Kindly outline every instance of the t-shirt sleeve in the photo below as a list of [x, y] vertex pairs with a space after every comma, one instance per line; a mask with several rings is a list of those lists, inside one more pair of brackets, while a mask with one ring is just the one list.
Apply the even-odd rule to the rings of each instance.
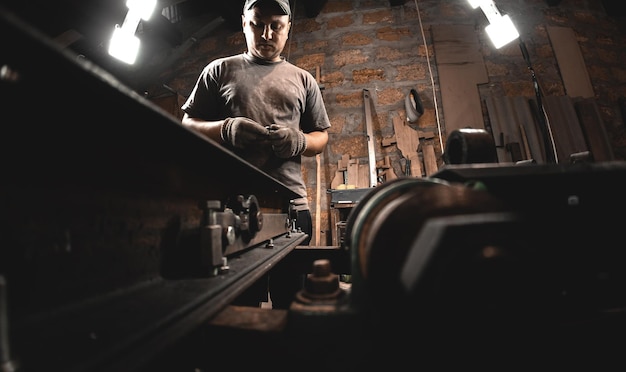
[[315, 79], [311, 76], [307, 81], [307, 103], [303, 120], [307, 124], [302, 126], [303, 131], [308, 133], [309, 132], [328, 129], [331, 126], [321, 91]]
[[217, 114], [217, 98], [216, 91], [217, 89], [210, 64], [203, 69], [203, 70], [199, 76], [189, 96], [180, 109], [189, 115], [188, 116], [209, 120], [213, 119]]

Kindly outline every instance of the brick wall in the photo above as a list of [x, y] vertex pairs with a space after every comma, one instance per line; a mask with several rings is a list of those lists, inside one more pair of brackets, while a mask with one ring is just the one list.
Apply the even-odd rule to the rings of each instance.
[[[329, 0], [315, 18], [308, 18], [297, 2], [292, 0], [296, 8], [291, 36], [284, 54], [293, 63], [315, 74], [316, 66], [320, 66], [323, 94], [332, 125], [329, 145], [321, 157], [321, 191], [320, 210], [316, 211], [316, 158], [304, 158], [303, 168], [315, 220], [316, 213], [320, 213], [321, 240], [312, 244], [326, 245], [330, 241], [329, 200], [327, 193], [342, 155], [347, 154], [363, 163], [368, 162], [368, 153], [363, 101], [363, 89], [369, 89], [373, 102], [373, 121], [377, 161], [388, 155], [396, 174], [402, 174], [404, 163], [397, 145], [383, 146], [382, 139], [394, 135], [392, 120], [396, 117], [406, 118], [404, 100], [412, 87], [419, 92], [425, 112], [413, 126], [417, 129], [436, 133], [434, 138], [426, 140], [433, 144], [439, 165], [443, 164], [441, 144], [445, 144], [445, 118], [442, 113], [436, 58], [432, 42], [431, 25], [473, 25], [483, 54], [489, 82], [478, 86], [481, 97], [493, 94], [534, 96], [534, 91], [530, 75], [517, 42], [495, 51], [483, 30], [488, 22], [480, 10], [472, 10], [465, 0], [445, 0], [407, 1], [401, 5], [392, 6], [389, 0]], [[626, 28], [624, 19], [607, 14], [599, 1], [569, 0], [552, 7], [544, 0], [495, 0], [498, 8], [513, 19], [528, 49], [534, 68], [546, 95], [565, 95], [565, 90], [546, 28], [550, 26], [570, 27], [575, 32], [616, 159], [626, 160], [626, 132], [619, 102], [626, 94]], [[184, 96], [188, 95], [202, 67], [213, 58], [245, 51], [245, 42], [241, 31], [224, 28], [215, 31], [195, 44], [168, 75], [175, 77], [165, 83]], [[484, 117], [488, 128], [488, 117], [483, 106]]]

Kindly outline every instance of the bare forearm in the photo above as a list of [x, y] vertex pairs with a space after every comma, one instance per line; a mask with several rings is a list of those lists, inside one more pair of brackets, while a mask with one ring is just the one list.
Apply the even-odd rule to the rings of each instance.
[[181, 123], [185, 126], [198, 132], [220, 143], [223, 142], [220, 134], [221, 128], [223, 121], [207, 121], [189, 117], [186, 113], [182, 119]]
[[314, 156], [322, 152], [327, 144], [328, 140], [328, 133], [325, 131], [317, 131], [305, 134], [307, 147], [302, 156]]

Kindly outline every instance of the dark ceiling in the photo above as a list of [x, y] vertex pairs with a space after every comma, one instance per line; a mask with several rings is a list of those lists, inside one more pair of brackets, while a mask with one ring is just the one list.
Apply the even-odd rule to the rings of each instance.
[[[226, 27], [235, 30], [240, 28], [240, 17], [244, 0], [158, 0], [157, 10], [149, 21], [142, 21], [136, 34], [142, 41], [141, 49], [137, 62], [134, 66], [128, 66], [108, 55], [108, 41], [116, 24], [122, 24], [127, 13], [126, 0], [2, 0], [0, 11], [7, 11], [13, 13], [33, 27], [66, 48], [106, 69], [132, 88], [140, 91], [150, 82], [182, 55], [190, 40], [197, 39], [212, 32], [219, 27]], [[299, 0], [293, 2], [295, 16], [316, 17], [328, 0]], [[619, 0], [601, 0], [605, 8], [617, 4]], [[388, 0], [391, 6], [403, 5], [407, 0]], [[561, 0], [546, 0], [550, 6], [558, 6]]]
[[[130, 67], [108, 55], [108, 42], [116, 24], [122, 24], [128, 11], [125, 0], [26, 0], [2, 1], [0, 11], [12, 13], [32, 27], [60, 45], [104, 68], [133, 89], [141, 90], [180, 56], [190, 40], [197, 39], [212, 32], [220, 26], [236, 30], [240, 28], [240, 18], [244, 0], [158, 0], [157, 7], [150, 20], [141, 22], [136, 34], [142, 42], [136, 64]], [[317, 16], [327, 0], [300, 0], [295, 13], [311, 17]]]

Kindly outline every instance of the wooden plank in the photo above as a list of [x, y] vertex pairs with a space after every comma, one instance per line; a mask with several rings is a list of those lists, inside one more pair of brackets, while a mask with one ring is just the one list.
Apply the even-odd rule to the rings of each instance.
[[498, 136], [498, 146], [501, 146], [501, 151], [503, 155], [501, 162], [511, 162], [512, 158], [508, 146], [511, 142], [511, 136], [510, 129], [508, 124], [505, 110], [506, 110], [498, 96], [494, 96], [492, 99], [493, 107], [492, 107], [495, 119], [498, 124], [499, 131]]
[[384, 159], [384, 163], [381, 168], [384, 170], [380, 174], [384, 177], [384, 181], [389, 181], [398, 178], [392, 166], [389, 155], [385, 155]]
[[496, 145], [496, 152], [499, 162], [509, 162], [513, 161], [511, 150], [521, 150], [520, 154], [515, 156], [520, 156], [524, 159], [532, 159], [539, 163], [545, 163], [545, 150], [543, 144], [543, 140], [536, 121], [533, 116], [529, 102], [531, 98], [527, 97], [519, 96], [510, 97], [506, 96], [493, 96], [485, 98], [485, 103], [487, 108], [489, 120]]
[[356, 186], [359, 182], [359, 160], [357, 159], [351, 159], [348, 163], [346, 185], [352, 185], [356, 187]]
[[582, 98], [578, 97], [573, 99], [575, 109], [577, 113], [581, 127], [590, 151], [591, 151], [594, 161], [610, 161], [614, 160], [614, 156], [610, 142], [596, 102], [595, 98]]
[[523, 129], [528, 147], [528, 159], [532, 159], [539, 163], [546, 163], [545, 150], [543, 144], [543, 140], [536, 121], [533, 117], [529, 103], [529, 97], [519, 96], [515, 96], [513, 99], [513, 103], [517, 117], [519, 123]]
[[[511, 97], [503, 96], [495, 96], [494, 99], [495, 103], [498, 108], [497, 112], [501, 127], [504, 134], [504, 142], [505, 148], [508, 154], [509, 160], [513, 162], [526, 159], [526, 154], [522, 150], [522, 141], [515, 111]], [[515, 152], [510, 151], [514, 148]]]
[[573, 102], [570, 96], [560, 96], [559, 99], [561, 103], [561, 110], [562, 110], [568, 132], [568, 137], [571, 143], [573, 149], [573, 153], [576, 153], [588, 151], [588, 147], [586, 143], [585, 138], [576, 113]]
[[528, 139], [524, 126], [518, 123], [522, 142], [523, 151], [527, 154], [525, 159], [533, 159], [529, 157], [531, 153]]
[[567, 137], [568, 137], [567, 130], [564, 123], [563, 124], [564, 119], [559, 106], [559, 101], [557, 97], [553, 96], [543, 97], [543, 103], [551, 130], [553, 134], [554, 144], [557, 153], [558, 163], [565, 163], [569, 162], [569, 156], [572, 152], [572, 148], [569, 144]]
[[496, 153], [499, 163], [508, 162], [510, 160], [507, 155], [504, 142], [504, 135], [503, 130], [498, 113], [498, 105], [497, 107], [495, 97], [491, 96], [485, 98], [485, 103], [488, 111], [488, 115], [491, 128], [492, 134], [496, 148]]
[[438, 167], [434, 147], [432, 144], [424, 144], [422, 147], [422, 155], [423, 153], [425, 172], [426, 176], [430, 176], [438, 171]]
[[333, 178], [331, 182], [331, 189], [337, 189], [340, 185], [345, 184], [345, 181], [349, 156], [348, 154], [344, 154], [338, 162], [338, 167]]
[[[542, 141], [546, 162], [551, 163], [559, 163], [558, 154], [552, 132], [545, 108], [544, 97], [542, 100], [543, 111], [540, 110], [537, 102], [537, 98], [536, 96], [529, 99], [528, 101], [532, 117], [535, 122], [540, 141]], [[541, 116], [545, 121], [545, 127], [539, 122]]]
[[[356, 188], [367, 188], [376, 186], [377, 182], [377, 178], [375, 178], [373, 182], [374, 182], [373, 186], [370, 186], [371, 182], [370, 178], [371, 174], [371, 167], [367, 164], [359, 164], [358, 169], [358, 180], [356, 184]], [[374, 172], [376, 172], [375, 163], [374, 165]]]
[[505, 101], [508, 115], [509, 115], [510, 125], [509, 124], [510, 129], [513, 133], [512, 142], [519, 144], [520, 152], [520, 156], [522, 160], [526, 160], [530, 159], [530, 154], [528, 140], [525, 129], [522, 124], [513, 97], [506, 97]]
[[487, 83], [487, 81], [478, 81], [475, 78], [481, 75], [482, 70], [472, 66], [461, 66], [443, 66], [438, 68], [439, 72], [443, 111], [445, 120], [445, 129], [448, 134], [455, 129], [468, 128], [484, 129], [484, 123], [477, 84]]
[[[569, 163], [569, 159], [572, 154], [583, 152], [588, 150], [584, 141], [584, 137], [578, 120], [575, 116], [575, 112], [571, 99], [567, 96], [546, 96], [543, 101], [552, 131], [558, 158], [558, 163]], [[574, 110], [574, 115], [571, 114]]]
[[394, 130], [398, 148], [401, 152], [404, 158], [410, 161], [410, 175], [414, 177], [422, 177], [421, 161], [417, 153], [419, 146], [419, 135], [417, 131], [411, 127], [399, 116], [395, 116], [393, 119]]
[[435, 138], [435, 135], [433, 131], [419, 131], [418, 129], [418, 135], [419, 139], [431, 139]]
[[348, 165], [350, 160], [350, 155], [348, 154], [343, 154], [341, 159], [339, 162], [339, 170], [347, 170]]
[[437, 65], [442, 99], [442, 103], [446, 132], [449, 133], [454, 130], [466, 127], [484, 129], [484, 122], [482, 113], [481, 102], [477, 85], [487, 83], [488, 77], [477, 36], [473, 25], [447, 25], [432, 25], [434, 47], [437, 58]]
[[483, 64], [484, 62], [482, 53], [480, 49], [480, 44], [476, 35], [475, 29], [473, 25], [457, 25], [443, 24], [441, 25], [433, 25], [432, 28], [434, 37], [437, 58], [437, 63], [447, 65], [456, 63], [460, 61], [471, 63]]
[[571, 28], [566, 27], [548, 26], [547, 30], [557, 61], [562, 79], [564, 84], [566, 95], [573, 97], [591, 98], [595, 96], [585, 63], [574, 32]]
[[382, 147], [387, 147], [397, 142], [395, 136], [390, 136], [392, 137], [386, 137], [382, 139], [382, 144], [381, 142]]
[[334, 176], [331, 182], [331, 189], [336, 189], [340, 186], [338, 185], [344, 184], [344, 171], [338, 171], [340, 170], [336, 171]]

